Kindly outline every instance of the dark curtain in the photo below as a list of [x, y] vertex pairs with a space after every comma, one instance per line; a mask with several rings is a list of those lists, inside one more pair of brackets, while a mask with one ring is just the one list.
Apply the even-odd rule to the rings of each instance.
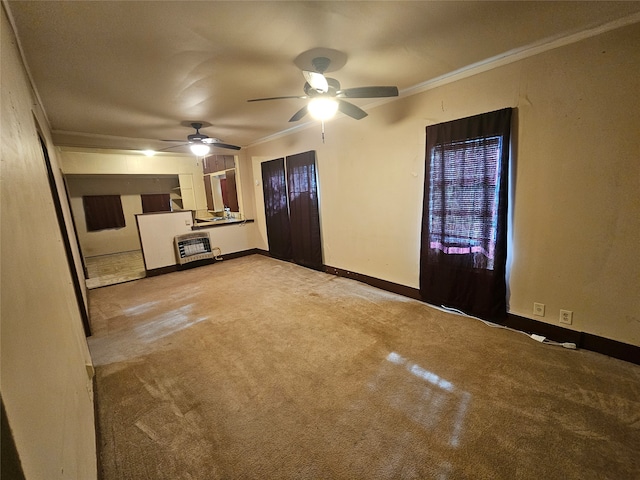
[[141, 194], [141, 198], [142, 208], [143, 213], [147, 213], [167, 211], [172, 211], [170, 201], [170, 194], [166, 193], [167, 194]]
[[292, 258], [296, 263], [319, 270], [323, 268], [319, 213], [319, 209], [315, 155], [313, 151], [286, 157], [286, 164], [292, 244]]
[[426, 161], [421, 243], [420, 274], [420, 290], [422, 299], [428, 303], [456, 308], [468, 314], [492, 321], [502, 322], [506, 317], [506, 259], [509, 145], [512, 108], [430, 126], [426, 130]]
[[284, 158], [281, 158], [261, 163], [264, 201], [265, 205], [266, 226], [269, 244], [269, 251], [271, 255], [277, 258], [288, 260], [292, 258], [291, 232], [287, 200], [287, 189], [284, 165]]
[[97, 195], [95, 196], [83, 196], [83, 201], [87, 230], [93, 231], [116, 228], [121, 228], [125, 226], [125, 220], [120, 195]]

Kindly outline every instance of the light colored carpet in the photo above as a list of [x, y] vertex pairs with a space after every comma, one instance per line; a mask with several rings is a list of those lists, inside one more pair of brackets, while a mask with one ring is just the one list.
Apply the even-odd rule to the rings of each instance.
[[85, 258], [85, 263], [87, 270], [88, 278], [86, 280], [86, 285], [88, 289], [92, 289], [115, 284], [123, 283], [143, 278], [147, 275], [141, 250], [135, 251], [131, 251]]
[[88, 340], [97, 371], [98, 418], [101, 432], [99, 441], [104, 480], [182, 479], [640, 479], [640, 367], [591, 352], [542, 345], [516, 332], [490, 328], [475, 320], [445, 313], [418, 302], [359, 283], [257, 255], [90, 291], [92, 337]]

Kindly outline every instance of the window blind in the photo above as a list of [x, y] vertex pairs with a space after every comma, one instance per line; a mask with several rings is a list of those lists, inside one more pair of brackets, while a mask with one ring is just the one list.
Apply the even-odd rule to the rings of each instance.
[[435, 146], [431, 154], [430, 200], [429, 207], [429, 247], [450, 254], [461, 254], [480, 253], [484, 258], [482, 268], [493, 269], [496, 237], [500, 156], [502, 144], [500, 136], [489, 137], [443, 143]]

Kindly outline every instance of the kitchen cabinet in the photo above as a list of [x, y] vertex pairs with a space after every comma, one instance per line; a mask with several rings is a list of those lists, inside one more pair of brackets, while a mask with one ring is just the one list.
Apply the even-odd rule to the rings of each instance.
[[235, 168], [235, 157], [232, 155], [223, 155], [224, 159], [225, 169], [231, 169]]
[[231, 212], [240, 212], [238, 196], [238, 190], [236, 182], [236, 172], [235, 157], [232, 155], [209, 155], [203, 159], [204, 184], [208, 210], [213, 211], [220, 211], [225, 208], [229, 208]]
[[196, 210], [196, 206], [195, 195], [193, 185], [193, 178], [192, 174], [179, 174], [179, 186], [172, 189], [170, 197], [171, 197], [171, 205], [173, 210]]
[[210, 157], [204, 157], [202, 161], [203, 171], [204, 175], [208, 174], [213, 173], [213, 156], [208, 156]]
[[219, 172], [226, 170], [235, 168], [235, 157], [232, 155], [211, 155], [204, 158], [202, 163], [203, 165], [203, 174], [209, 174]]

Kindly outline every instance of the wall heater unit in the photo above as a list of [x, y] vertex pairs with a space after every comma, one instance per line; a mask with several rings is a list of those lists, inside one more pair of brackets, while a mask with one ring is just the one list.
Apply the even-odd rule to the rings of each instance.
[[195, 232], [191, 233], [183, 234], [174, 237], [174, 242], [177, 260], [180, 266], [190, 262], [214, 258], [210, 242], [209, 234], [205, 232]]

